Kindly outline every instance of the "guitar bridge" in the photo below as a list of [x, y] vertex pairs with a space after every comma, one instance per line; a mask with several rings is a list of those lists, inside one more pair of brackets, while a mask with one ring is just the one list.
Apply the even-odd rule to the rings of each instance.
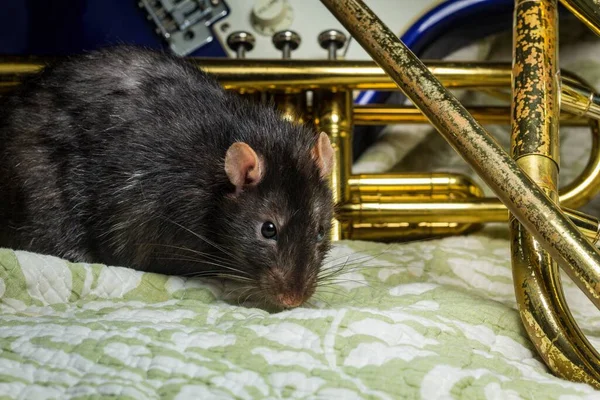
[[212, 24], [229, 14], [224, 0], [140, 0], [138, 5], [146, 11], [148, 19], [154, 22], [157, 34], [161, 35], [169, 44], [172, 51], [179, 56], [185, 56], [213, 40], [213, 35], [211, 29]]

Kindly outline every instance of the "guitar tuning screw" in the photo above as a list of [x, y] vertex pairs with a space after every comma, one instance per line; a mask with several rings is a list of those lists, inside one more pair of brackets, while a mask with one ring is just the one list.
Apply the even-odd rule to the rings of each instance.
[[255, 43], [255, 37], [251, 33], [244, 31], [237, 31], [230, 34], [227, 38], [227, 43], [230, 49], [236, 52], [236, 57], [239, 59], [244, 59], [247, 51], [251, 51], [254, 47]]
[[328, 59], [333, 60], [337, 59], [337, 51], [342, 48], [345, 44], [347, 40], [346, 36], [343, 32], [333, 29], [323, 31], [323, 32], [319, 34], [318, 39], [320, 46], [328, 51]]
[[282, 51], [282, 59], [291, 59], [291, 51], [296, 50], [299, 46], [301, 42], [301, 38], [296, 32], [289, 30], [286, 30], [275, 33], [273, 36], [273, 43], [277, 49]]

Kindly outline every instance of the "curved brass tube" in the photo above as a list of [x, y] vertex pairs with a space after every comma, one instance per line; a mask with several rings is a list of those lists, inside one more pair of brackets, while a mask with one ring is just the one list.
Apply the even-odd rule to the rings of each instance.
[[600, 365], [598, 361], [600, 357], [573, 320], [564, 297], [558, 265], [543, 250], [539, 244], [529, 235], [525, 235], [525, 230], [513, 220], [511, 239], [513, 244], [512, 249], [513, 275], [516, 297], [522, 320], [531, 340], [546, 363], [553, 372], [566, 379], [588, 383], [598, 388], [600, 380]]
[[[557, 68], [558, 60], [557, 34], [558, 24], [557, 0], [516, 0], [515, 11], [513, 59], [512, 144], [513, 155], [518, 163], [551, 199], [558, 203], [558, 121], [559, 117]], [[563, 295], [558, 265], [523, 226], [511, 215], [510, 227], [514, 285], [522, 321], [531, 340], [546, 363], [554, 373], [567, 379], [584, 382], [600, 387], [600, 356], [581, 332], [573, 319]]]

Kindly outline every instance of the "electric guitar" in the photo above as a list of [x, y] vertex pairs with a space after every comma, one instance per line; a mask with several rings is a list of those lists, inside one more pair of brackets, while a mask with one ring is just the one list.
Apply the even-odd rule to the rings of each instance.
[[[302, 45], [292, 54], [294, 59], [324, 59], [326, 55], [317, 42], [318, 33], [327, 29], [337, 29], [348, 33], [318, 0], [57, 0], [53, 1], [33, 0], [5, 0], [0, 15], [0, 54], [39, 55], [59, 55], [72, 54], [118, 43], [136, 44], [152, 48], [165, 48], [181, 56], [220, 57], [234, 56], [235, 52], [226, 46], [226, 38], [231, 32], [242, 30], [252, 33], [256, 38], [255, 50], [247, 54], [247, 58], [278, 58], [280, 54], [270, 41], [274, 32], [285, 29], [295, 30], [302, 39]], [[398, 31], [404, 42], [420, 57], [438, 58], [463, 45], [511, 26], [513, 0], [365, 0], [392, 29]], [[349, 41], [340, 53], [348, 59], [369, 59], [367, 55], [356, 42]]]

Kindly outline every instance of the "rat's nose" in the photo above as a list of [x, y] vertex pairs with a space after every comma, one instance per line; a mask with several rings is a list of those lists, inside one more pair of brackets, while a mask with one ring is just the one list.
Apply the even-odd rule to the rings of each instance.
[[272, 268], [263, 276], [264, 281], [265, 291], [271, 294], [271, 300], [276, 306], [286, 308], [294, 308], [302, 305], [305, 301], [311, 297], [315, 290], [316, 280], [314, 277], [307, 279], [303, 276], [303, 271], [296, 273], [292, 270], [283, 270], [279, 268]]
[[300, 306], [304, 301], [304, 296], [299, 293], [285, 293], [277, 295], [277, 301], [282, 305], [287, 308], [294, 308]]

